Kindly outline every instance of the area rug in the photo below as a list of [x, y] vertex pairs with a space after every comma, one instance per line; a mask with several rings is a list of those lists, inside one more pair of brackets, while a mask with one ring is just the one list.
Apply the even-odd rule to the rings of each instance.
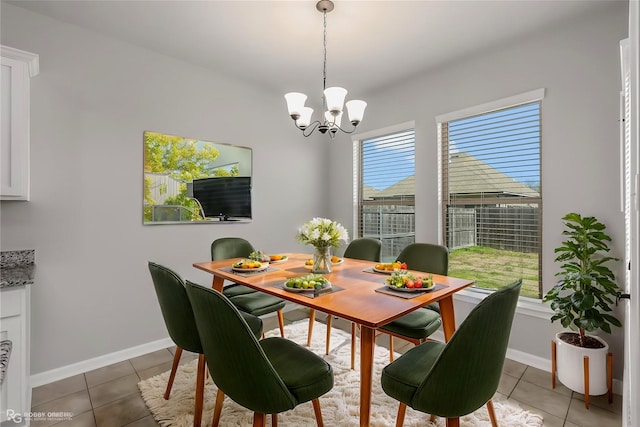
[[[311, 350], [322, 356], [332, 365], [334, 372], [334, 388], [320, 399], [324, 425], [332, 427], [359, 426], [359, 369], [350, 370], [350, 334], [332, 327], [331, 352], [325, 357], [325, 324], [315, 322]], [[142, 396], [157, 422], [162, 426], [172, 426], [189, 427], [193, 425], [193, 414], [197, 360], [181, 365], [178, 370], [169, 401], [162, 398], [170, 372], [164, 373], [140, 382], [138, 386]], [[388, 397], [383, 391], [380, 384], [381, 371], [388, 362], [389, 353], [387, 349], [376, 345], [373, 374], [373, 387], [370, 425], [376, 427], [394, 426], [399, 402]], [[514, 402], [495, 397], [494, 405], [500, 426], [514, 427], [539, 427], [544, 424], [541, 416], [522, 409]], [[312, 405], [309, 401], [277, 416], [279, 426], [316, 426]], [[237, 404], [227, 397], [224, 403], [220, 422], [221, 426], [251, 426], [253, 413]], [[437, 417], [434, 423], [430, 422], [429, 415], [407, 408], [404, 427], [445, 427], [445, 420]], [[205, 386], [205, 399], [202, 426], [211, 426], [216, 388], [209, 377]], [[491, 425], [485, 406], [473, 413], [461, 418], [461, 427], [487, 427]], [[285, 336], [302, 345], [306, 344], [308, 321], [304, 320], [285, 326]], [[279, 336], [279, 330], [268, 331], [265, 336]], [[268, 416], [267, 426], [272, 422]], [[357, 353], [356, 361], [360, 359]]]

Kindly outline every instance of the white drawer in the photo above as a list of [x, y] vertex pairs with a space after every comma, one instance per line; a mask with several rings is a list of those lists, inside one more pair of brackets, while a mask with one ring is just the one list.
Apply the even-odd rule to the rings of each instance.
[[23, 304], [22, 303], [24, 294], [24, 290], [23, 286], [18, 288], [13, 288], [3, 289], [0, 293], [0, 317], [3, 318], [17, 315], [21, 314]]

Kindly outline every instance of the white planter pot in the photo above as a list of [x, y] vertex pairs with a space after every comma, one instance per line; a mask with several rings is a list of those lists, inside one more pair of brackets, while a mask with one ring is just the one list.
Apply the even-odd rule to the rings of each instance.
[[609, 349], [609, 345], [604, 340], [597, 336], [589, 335], [602, 343], [605, 347], [597, 349], [586, 348], [574, 346], [565, 342], [559, 338], [560, 334], [565, 332], [557, 333], [555, 338], [556, 346], [556, 359], [558, 380], [573, 391], [584, 394], [584, 356], [589, 356], [589, 395], [601, 395], [608, 392], [607, 381], [607, 356]]

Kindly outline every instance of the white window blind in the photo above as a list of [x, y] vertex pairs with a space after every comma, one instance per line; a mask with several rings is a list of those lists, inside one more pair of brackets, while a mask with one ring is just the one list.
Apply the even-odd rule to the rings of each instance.
[[415, 131], [411, 129], [361, 140], [359, 144], [359, 168], [360, 172], [358, 210], [358, 237], [367, 237], [379, 239], [382, 243], [381, 258], [385, 261], [395, 260], [400, 251], [408, 244], [415, 241]]
[[540, 268], [541, 232], [540, 144], [540, 102], [537, 101], [445, 122], [439, 124], [441, 149], [443, 240], [451, 251], [449, 275], [474, 279], [476, 287], [496, 289], [518, 279], [523, 279], [522, 295], [541, 298]]

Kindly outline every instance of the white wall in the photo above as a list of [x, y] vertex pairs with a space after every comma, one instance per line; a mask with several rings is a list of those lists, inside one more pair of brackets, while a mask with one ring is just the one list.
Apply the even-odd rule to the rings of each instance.
[[[211, 278], [190, 267], [195, 260], [208, 260], [210, 242], [217, 237], [236, 234], [250, 239], [256, 246], [267, 251], [306, 250], [293, 240], [296, 227], [312, 216], [326, 215], [350, 225], [352, 217], [352, 146], [347, 136], [337, 138], [326, 153], [324, 142], [302, 139], [285, 114], [282, 97], [205, 70], [85, 31], [2, 3], [2, 44], [40, 54], [41, 74], [32, 80], [32, 202], [1, 202], [1, 250], [35, 248], [37, 272], [32, 294], [32, 375], [166, 337], [146, 266], [147, 259], [170, 265], [187, 278], [205, 283]], [[369, 106], [360, 130], [364, 132], [412, 120], [416, 122], [418, 196], [417, 201], [417, 241], [438, 241], [435, 116], [541, 87], [548, 89], [543, 105], [543, 178], [544, 209], [543, 262], [545, 291], [554, 283], [553, 249], [561, 240], [561, 216], [570, 211], [597, 216], [606, 223], [614, 241], [614, 255], [623, 256], [623, 221], [618, 209], [618, 96], [619, 88], [618, 41], [627, 35], [627, 2], [614, 2], [608, 11], [578, 19], [559, 28], [541, 29], [538, 35], [507, 42], [499, 49], [488, 51], [365, 96]], [[254, 159], [254, 220], [251, 224], [142, 226], [142, 131], [149, 130], [253, 147]], [[555, 328], [547, 320], [520, 314], [515, 322], [510, 347], [545, 360], [549, 359], [549, 343]], [[617, 330], [609, 339], [616, 357], [616, 378], [621, 378], [622, 332]], [[459, 322], [472, 306], [459, 298], [456, 304]], [[285, 191], [271, 192], [274, 183], [285, 185]], [[241, 112], [255, 122], [244, 123]]]
[[[613, 2], [609, 7], [594, 14], [579, 17], [556, 28], [541, 28], [536, 35], [506, 42], [502, 46], [445, 66], [365, 97], [368, 107], [360, 131], [366, 132], [414, 120], [416, 128], [416, 241], [439, 242], [437, 223], [438, 209], [436, 116], [540, 88], [547, 88], [542, 106], [543, 273], [543, 285], [545, 293], [555, 282], [554, 248], [562, 241], [562, 215], [572, 211], [595, 216], [605, 223], [613, 241], [613, 255], [624, 259], [624, 225], [619, 200], [618, 103], [620, 87], [619, 41], [627, 37], [628, 7], [627, 2]], [[550, 315], [542, 313], [545, 318], [532, 317], [519, 308], [509, 347], [541, 359], [542, 365], [550, 367], [550, 342], [560, 325], [550, 324]], [[334, 172], [331, 187], [334, 191], [331, 216], [345, 223], [352, 223], [352, 144], [333, 144], [330, 156]], [[622, 378], [623, 332], [619, 329], [607, 338], [614, 352], [615, 378]], [[456, 301], [457, 321], [461, 321], [472, 306], [458, 297]], [[616, 271], [622, 285], [623, 275], [622, 262]], [[616, 312], [622, 320], [622, 309]]]
[[[295, 241], [295, 231], [306, 219], [323, 214], [325, 145], [303, 139], [291, 123], [282, 94], [272, 94], [220, 75], [8, 5], [3, 2], [1, 13], [2, 44], [40, 54], [41, 73], [31, 81], [31, 202], [1, 202], [1, 250], [35, 249], [37, 269], [32, 294], [32, 375], [167, 337], [146, 264], [149, 259], [170, 266], [189, 279], [208, 284], [211, 277], [192, 268], [191, 263], [210, 259], [209, 244], [217, 237], [235, 235], [247, 238], [258, 248], [267, 251], [307, 251]], [[249, 224], [167, 225], [142, 226], [143, 133], [149, 130], [253, 147], [254, 221]]]

